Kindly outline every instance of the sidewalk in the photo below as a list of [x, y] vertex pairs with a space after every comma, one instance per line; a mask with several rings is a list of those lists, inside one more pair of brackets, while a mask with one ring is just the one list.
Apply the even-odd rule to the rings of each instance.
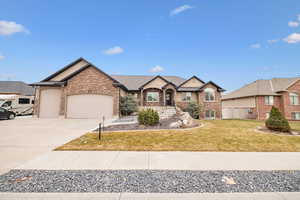
[[120, 169], [131, 170], [135, 169], [170, 170], [300, 170], [300, 153], [296, 152], [283, 152], [285, 153], [267, 152], [137, 152], [115, 151], [52, 151], [38, 158], [28, 162], [16, 168], [17, 169], [64, 170], [79, 170], [83, 169], [87, 170], [91, 169], [98, 170], [116, 170]]

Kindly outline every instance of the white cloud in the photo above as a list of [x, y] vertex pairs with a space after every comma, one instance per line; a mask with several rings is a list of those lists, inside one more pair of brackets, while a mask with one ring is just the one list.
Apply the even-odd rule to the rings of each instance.
[[5, 56], [4, 57], [1, 53], [0, 56], [0, 60], [2, 60], [6, 57]]
[[251, 48], [261, 48], [261, 44], [257, 43], [255, 44], [250, 45]]
[[292, 44], [295, 43], [299, 43], [300, 41], [300, 34], [296, 33], [292, 33], [294, 34], [291, 34], [285, 38], [283, 40], [288, 43]]
[[193, 8], [195, 8], [189, 5], [184, 5], [179, 7], [178, 7], [174, 9], [170, 12], [170, 16], [172, 16], [176, 15], [180, 13], [188, 10]]
[[288, 21], [288, 26], [291, 27], [298, 27], [299, 26], [299, 22], [294, 21], [290, 21], [289, 23]]
[[15, 33], [22, 32], [29, 34], [30, 32], [22, 25], [12, 21], [8, 21], [0, 20], [0, 35], [11, 35]]
[[164, 68], [158, 65], [150, 69], [151, 74], [152, 73], [156, 73], [164, 71]]
[[111, 55], [120, 54], [124, 52], [124, 51], [121, 47], [117, 46], [116, 46], [114, 47], [113, 47], [103, 51], [103, 53], [107, 55]]
[[279, 41], [278, 39], [273, 39], [272, 40], [268, 40], [266, 41], [270, 44], [273, 44]]

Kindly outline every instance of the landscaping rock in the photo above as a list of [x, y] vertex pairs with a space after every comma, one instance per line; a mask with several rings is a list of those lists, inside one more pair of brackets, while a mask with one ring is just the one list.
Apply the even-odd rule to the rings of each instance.
[[173, 122], [168, 126], [171, 128], [180, 128], [182, 126], [182, 122], [180, 121], [176, 121], [178, 122]]

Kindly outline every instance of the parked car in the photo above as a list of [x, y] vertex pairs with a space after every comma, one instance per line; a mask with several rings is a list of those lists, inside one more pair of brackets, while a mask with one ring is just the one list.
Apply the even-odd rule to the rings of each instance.
[[16, 114], [14, 112], [6, 110], [6, 109], [0, 107], [0, 119], [10, 119], [11, 120], [15, 118]]

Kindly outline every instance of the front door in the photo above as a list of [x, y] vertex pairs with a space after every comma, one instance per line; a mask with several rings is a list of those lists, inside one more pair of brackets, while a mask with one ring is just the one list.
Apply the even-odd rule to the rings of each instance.
[[170, 92], [166, 92], [166, 105], [168, 106], [172, 106], [172, 93]]

